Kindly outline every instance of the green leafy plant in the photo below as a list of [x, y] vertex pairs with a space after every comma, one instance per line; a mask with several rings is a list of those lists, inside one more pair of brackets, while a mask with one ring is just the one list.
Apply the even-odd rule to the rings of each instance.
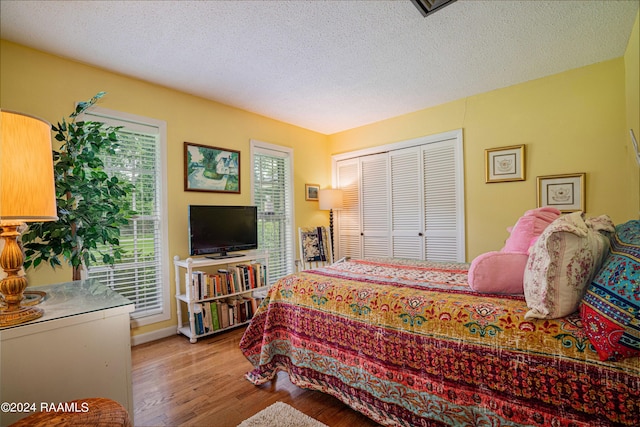
[[76, 121], [79, 115], [95, 104], [106, 93], [100, 92], [88, 101], [79, 103], [75, 110], [69, 117], [69, 121], [64, 119], [52, 128], [59, 143], [59, 150], [53, 149], [54, 174], [57, 205], [58, 221], [31, 224], [29, 229], [22, 237], [26, 257], [25, 268], [36, 267], [43, 262], [48, 262], [53, 269], [62, 265], [61, 258], [73, 268], [73, 280], [79, 280], [82, 266], [89, 266], [99, 258], [102, 263], [110, 265], [121, 259], [124, 251], [120, 246], [120, 229], [128, 224], [130, 219], [135, 213], [131, 208], [131, 195], [134, 188], [128, 180], [119, 178], [105, 169], [104, 159], [108, 156], [116, 155], [118, 151], [118, 127], [107, 126], [100, 122]]

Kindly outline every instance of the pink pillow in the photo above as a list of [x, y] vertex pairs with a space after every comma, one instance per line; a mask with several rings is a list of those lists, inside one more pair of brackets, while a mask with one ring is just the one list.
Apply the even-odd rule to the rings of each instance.
[[529, 210], [521, 217], [510, 231], [510, 237], [506, 240], [504, 248], [500, 252], [510, 252], [527, 253], [529, 249], [546, 228], [551, 223], [560, 216], [561, 212], [555, 208], [549, 207], [542, 207], [535, 209]]
[[471, 264], [468, 277], [469, 286], [479, 292], [523, 294], [523, 280], [524, 272], [527, 262], [529, 248], [534, 245], [537, 239], [547, 226], [560, 216], [560, 211], [551, 207], [543, 207], [527, 211], [517, 222], [515, 226], [508, 229], [511, 234], [507, 240], [503, 249], [498, 252], [489, 252], [476, 257]]
[[524, 272], [529, 254], [529, 249], [536, 241], [545, 228], [560, 216], [560, 211], [555, 208], [547, 207], [527, 210], [514, 226], [508, 229], [511, 234], [500, 252], [488, 252], [477, 257], [472, 261], [469, 270], [469, 286], [474, 290], [480, 292], [486, 292], [512, 294], [523, 294]]
[[480, 255], [473, 260], [468, 273], [468, 278], [469, 286], [476, 291], [488, 293], [523, 294], [523, 275], [528, 258], [528, 254], [523, 253], [489, 252]]
[[537, 237], [534, 231], [535, 227], [536, 218], [531, 216], [523, 216], [518, 221], [515, 226], [511, 229], [511, 233], [508, 239], [506, 240], [505, 245], [501, 252], [515, 253], [527, 253], [531, 243], [534, 238]]

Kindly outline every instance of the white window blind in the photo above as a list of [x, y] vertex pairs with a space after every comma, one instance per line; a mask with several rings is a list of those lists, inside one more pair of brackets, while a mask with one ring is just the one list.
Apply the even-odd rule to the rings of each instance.
[[119, 147], [117, 153], [104, 159], [106, 171], [130, 182], [135, 186], [131, 201], [132, 207], [136, 214], [129, 224], [121, 228], [120, 245], [126, 252], [122, 258], [113, 267], [99, 262], [92, 264], [87, 271], [87, 277], [97, 279], [133, 302], [136, 306], [131, 318], [140, 320], [147, 319], [142, 324], [169, 318], [168, 271], [168, 263], [166, 235], [166, 210], [163, 203], [165, 189], [163, 173], [163, 132], [156, 126], [116, 119], [89, 112], [84, 120], [102, 121], [111, 125], [124, 126], [119, 132]]
[[293, 206], [291, 185], [292, 179], [291, 154], [287, 149], [283, 150], [279, 148], [269, 148], [270, 144], [252, 142], [252, 152], [253, 168], [252, 175], [253, 200], [258, 209], [258, 236], [259, 248], [269, 252], [269, 278], [271, 283], [284, 276], [293, 272], [294, 268], [293, 217]]

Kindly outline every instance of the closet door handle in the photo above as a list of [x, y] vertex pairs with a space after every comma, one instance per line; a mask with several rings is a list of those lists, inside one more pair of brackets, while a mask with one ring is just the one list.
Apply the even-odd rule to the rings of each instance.
[[420, 232], [419, 231], [418, 236], [422, 237], [424, 235], [422, 234], [424, 233]]

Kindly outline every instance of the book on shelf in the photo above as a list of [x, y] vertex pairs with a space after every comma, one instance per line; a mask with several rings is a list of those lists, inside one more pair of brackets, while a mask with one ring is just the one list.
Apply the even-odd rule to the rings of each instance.
[[237, 304], [236, 299], [230, 298], [232, 299], [228, 299], [226, 303], [229, 314], [229, 320], [230, 326], [233, 326], [239, 323], [239, 320], [237, 314]]
[[213, 301], [209, 303], [211, 312], [212, 329], [215, 331], [220, 329], [221, 328], [220, 324], [220, 320], [218, 310], [218, 306], [219, 302], [217, 301]]
[[228, 271], [225, 269], [218, 269], [217, 272], [219, 278], [220, 278], [222, 285], [222, 291], [221, 295], [226, 295], [229, 293], [228, 278]]
[[[212, 322], [213, 320], [212, 330], [217, 330], [226, 328], [247, 322], [251, 319], [262, 301], [262, 298], [257, 298], [237, 295], [235, 296], [211, 302]], [[217, 319], [212, 317], [217, 315]]]
[[193, 309], [193, 313], [190, 313], [193, 317], [195, 333], [199, 335], [203, 333], [204, 333], [203, 322], [202, 306], [199, 304], [194, 304]]
[[256, 312], [259, 306], [262, 301], [262, 298], [258, 298], [252, 297], [248, 299], [250, 300], [249, 301], [251, 306], [251, 310], [252, 316]]
[[234, 293], [241, 292], [244, 290], [243, 287], [243, 280], [240, 269], [238, 266], [233, 266], [229, 268], [232, 276]]
[[194, 331], [196, 335], [201, 335], [206, 334], [241, 324], [249, 321], [253, 316], [262, 302], [263, 298], [259, 298], [247, 296], [236, 295], [231, 297], [214, 301], [198, 302], [193, 305]]
[[188, 272], [185, 272], [185, 274], [186, 294], [188, 299], [193, 299], [197, 298], [196, 290], [193, 272], [190, 278]]
[[229, 313], [227, 304], [219, 300], [215, 302], [218, 304], [218, 313], [220, 321], [221, 329], [228, 328], [230, 325]]
[[251, 265], [247, 264], [241, 265], [243, 276], [244, 290], [247, 290], [252, 289], [252, 278], [251, 269], [252, 271]]
[[185, 282], [188, 287], [187, 291], [189, 300], [202, 300], [229, 295], [236, 294], [258, 288], [263, 287], [267, 285], [267, 276], [266, 265], [259, 263], [233, 265], [223, 269], [218, 269], [216, 273], [211, 274], [203, 271], [192, 271], [191, 278], [185, 273]]
[[189, 288], [189, 296], [193, 299], [200, 300], [208, 298], [213, 295], [213, 290], [210, 282], [209, 282], [207, 273], [200, 271], [193, 271], [190, 279], [187, 273], [185, 273], [185, 282]]
[[206, 302], [202, 304], [202, 311], [203, 315], [202, 317], [203, 329], [203, 333], [208, 333], [213, 331], [213, 325], [211, 308], [210, 303]]
[[242, 289], [244, 291], [258, 288], [266, 286], [267, 282], [266, 275], [266, 265], [255, 262], [257, 263], [243, 264], [237, 265], [236, 267], [241, 270], [242, 285]]

